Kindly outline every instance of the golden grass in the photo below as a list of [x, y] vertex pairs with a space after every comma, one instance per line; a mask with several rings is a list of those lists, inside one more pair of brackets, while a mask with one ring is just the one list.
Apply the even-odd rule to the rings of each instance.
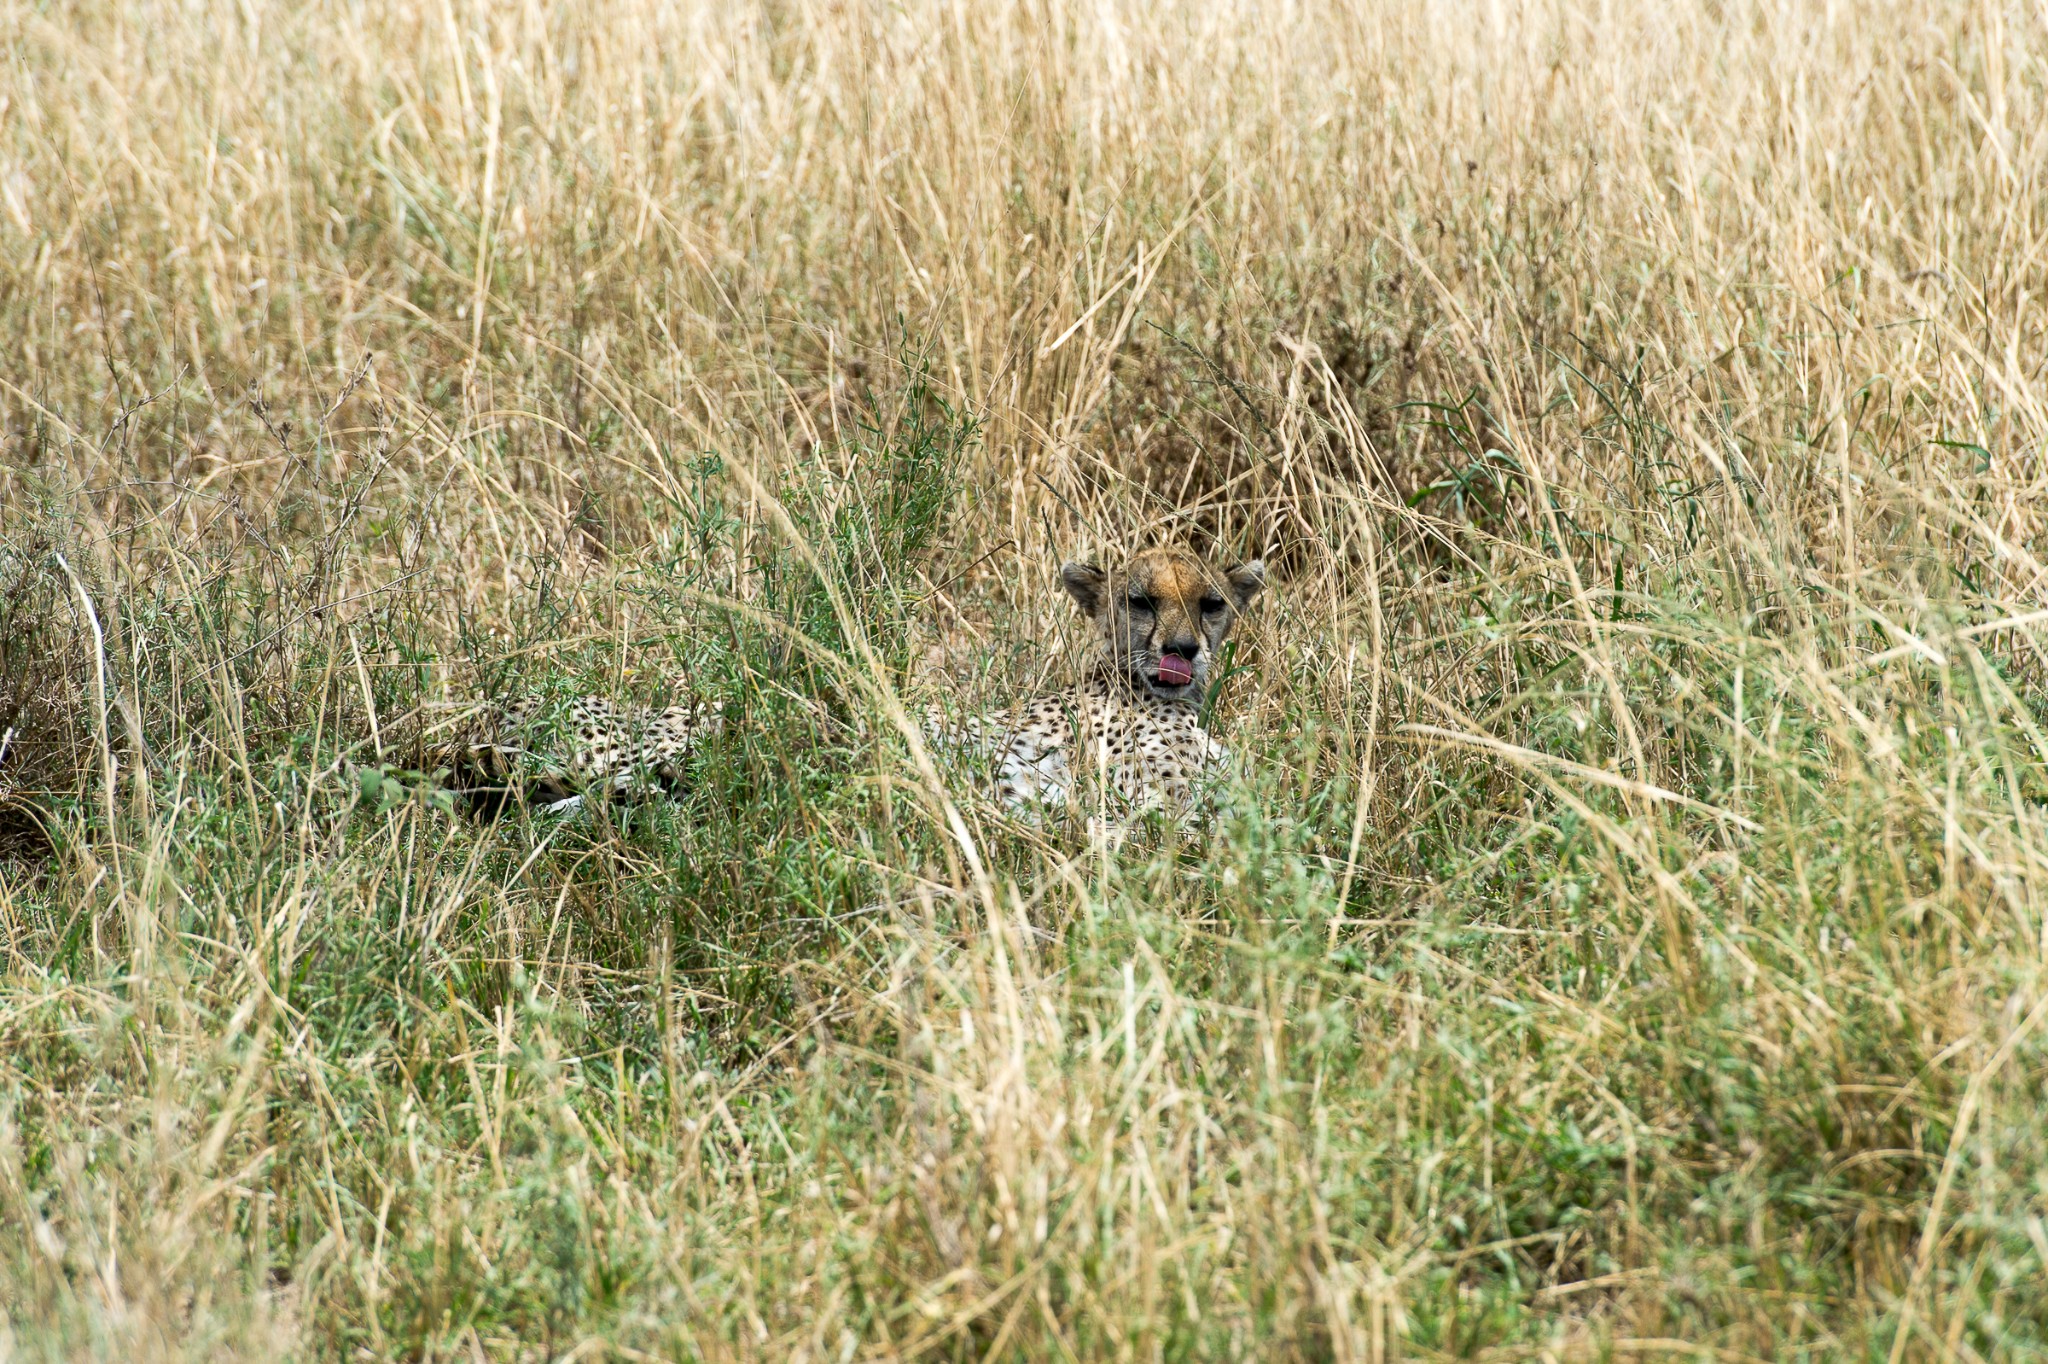
[[[1328, 1358], [1993, 1358], [2048, 1349], [2042, 1135], [2048, 876], [2044, 660], [2048, 15], [2038, 5], [1618, 0], [937, 4], [10, 2], [0, 8], [0, 682], [0, 850], [0, 1109], [0, 1341], [27, 1357]], [[963, 705], [1061, 677], [1058, 561], [1160, 538], [1275, 562], [1220, 712], [1248, 768], [1208, 836], [1088, 852], [1063, 829], [1008, 821], [918, 747], [901, 702], [950, 688]], [[680, 669], [754, 723], [706, 759], [704, 796], [628, 829], [451, 821], [411, 767], [431, 707], [513, 683], [651, 694]], [[936, 543], [889, 550], [875, 488], [944, 489]]]

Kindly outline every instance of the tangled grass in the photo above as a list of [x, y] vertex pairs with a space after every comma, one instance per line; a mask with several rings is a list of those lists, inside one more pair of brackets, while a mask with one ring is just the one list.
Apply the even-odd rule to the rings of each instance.
[[[1994, 1359], [2047, 1351], [2048, 673], [2044, 666], [2048, 22], [2037, 5], [1634, 0], [651, 4], [0, 0], [0, 942], [0, 1349], [23, 1358], [1332, 1359]], [[1215, 713], [1245, 765], [1199, 837], [1156, 830], [1114, 851], [996, 809], [906, 721], [924, 703], [983, 706], [1070, 675], [1073, 639], [1055, 565], [1160, 539], [1270, 557], [1277, 587], [1247, 621]], [[708, 696], [729, 718], [684, 799], [562, 823], [454, 818], [423, 760], [450, 705], [519, 688]]]

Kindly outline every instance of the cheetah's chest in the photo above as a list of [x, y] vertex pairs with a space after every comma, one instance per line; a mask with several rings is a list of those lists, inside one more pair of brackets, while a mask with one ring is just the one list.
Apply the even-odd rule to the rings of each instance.
[[1095, 802], [1105, 797], [1132, 807], [1179, 810], [1191, 803], [1196, 778], [1228, 755], [1200, 724], [1193, 705], [1120, 695], [1092, 687], [1074, 696], [1046, 698], [1027, 707], [991, 758], [999, 796], [1010, 806], [1063, 805], [1076, 800]]

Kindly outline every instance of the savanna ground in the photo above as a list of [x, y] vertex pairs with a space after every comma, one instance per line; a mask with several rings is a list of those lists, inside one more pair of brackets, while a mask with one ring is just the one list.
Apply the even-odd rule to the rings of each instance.
[[[0, 2], [0, 844], [0, 1353], [25, 1358], [782, 1359], [1998, 1359], [2048, 1352], [2048, 660], [2046, 656], [2048, 13], [2029, 3], [1588, 0], [1007, 3]], [[1164, 538], [1273, 563], [1214, 709], [1242, 763], [1206, 832], [1094, 848], [1068, 823], [1008, 818], [903, 719], [927, 704], [979, 707], [1071, 676], [1077, 639], [1055, 565]], [[531, 689], [710, 698], [728, 717], [681, 800], [565, 822], [457, 818], [422, 766], [448, 703]]]

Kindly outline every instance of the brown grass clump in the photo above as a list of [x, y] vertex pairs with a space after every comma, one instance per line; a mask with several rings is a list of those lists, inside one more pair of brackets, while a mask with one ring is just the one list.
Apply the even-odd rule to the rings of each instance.
[[[0, 975], [0, 1342], [27, 1358], [2002, 1359], [2045, 1349], [2048, 810], [2044, 577], [2048, 18], [2023, 3], [1305, 3], [237, 4], [114, 0], [0, 11]], [[1150, 830], [1115, 852], [992, 808], [905, 717], [1059, 683], [1070, 628], [1055, 565], [1164, 538], [1277, 566], [1216, 705], [1242, 767], [1197, 837]], [[425, 761], [450, 704], [525, 688], [659, 700], [682, 681], [728, 716], [685, 800], [561, 824], [453, 819]]]

